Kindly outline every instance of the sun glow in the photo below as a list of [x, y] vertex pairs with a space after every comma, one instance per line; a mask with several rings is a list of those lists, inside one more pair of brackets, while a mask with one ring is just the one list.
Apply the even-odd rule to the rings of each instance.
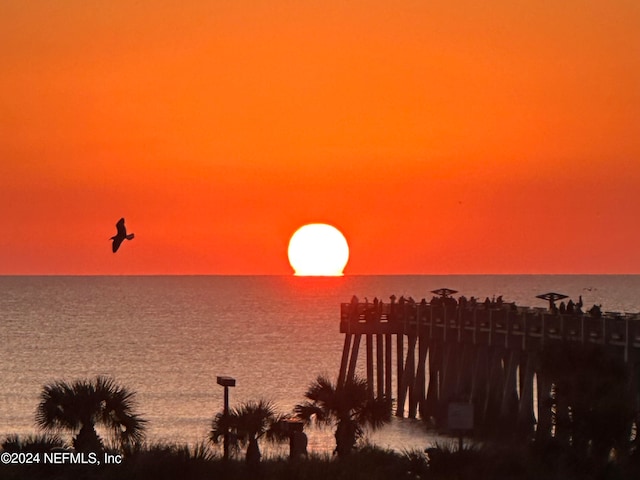
[[343, 234], [333, 226], [325, 224], [309, 224], [301, 227], [291, 237], [288, 248], [288, 255], [289, 261], [297, 276], [341, 276], [349, 258], [349, 247]]

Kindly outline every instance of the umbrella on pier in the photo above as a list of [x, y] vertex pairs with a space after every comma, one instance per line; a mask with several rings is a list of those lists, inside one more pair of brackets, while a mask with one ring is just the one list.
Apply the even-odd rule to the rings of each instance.
[[549, 292], [544, 294], [538, 295], [536, 297], [544, 300], [548, 300], [549, 302], [549, 306], [550, 310], [554, 310], [555, 308], [555, 301], [565, 299], [563, 298], [568, 298], [568, 296], [563, 294], [553, 292]]
[[442, 288], [431, 291], [431, 293], [438, 295], [439, 295], [443, 298], [445, 298], [453, 294], [457, 293], [457, 291], [452, 289], [445, 288]]

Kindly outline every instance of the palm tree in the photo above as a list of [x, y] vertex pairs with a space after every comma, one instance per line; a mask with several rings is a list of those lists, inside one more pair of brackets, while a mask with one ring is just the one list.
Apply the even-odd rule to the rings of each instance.
[[98, 425], [106, 428], [111, 434], [114, 440], [121, 448], [143, 440], [146, 421], [134, 412], [135, 402], [135, 393], [120, 386], [111, 378], [100, 376], [93, 380], [77, 380], [71, 383], [59, 381], [44, 386], [40, 396], [40, 401], [36, 413], [36, 424], [43, 429], [53, 431], [67, 430], [73, 433], [73, 447], [79, 451], [100, 451], [104, 446], [96, 431]]
[[364, 434], [365, 426], [375, 430], [391, 420], [392, 406], [392, 400], [386, 397], [371, 397], [366, 380], [354, 378], [339, 387], [323, 376], [318, 376], [305, 393], [307, 401], [294, 407], [298, 417], [309, 424], [313, 419], [319, 425], [335, 425], [336, 453], [341, 457], [348, 455], [355, 447], [357, 442]]
[[222, 412], [218, 413], [212, 423], [212, 429], [210, 433], [210, 440], [216, 443], [224, 436], [225, 432], [230, 431], [234, 434], [234, 438], [242, 445], [247, 445], [246, 461], [252, 464], [259, 463], [261, 455], [258, 440], [263, 436], [267, 439], [273, 441], [283, 441], [289, 439], [288, 435], [282, 427], [283, 423], [290, 416], [282, 414], [278, 414], [273, 403], [265, 400], [243, 402], [239, 407], [231, 410], [227, 416]]

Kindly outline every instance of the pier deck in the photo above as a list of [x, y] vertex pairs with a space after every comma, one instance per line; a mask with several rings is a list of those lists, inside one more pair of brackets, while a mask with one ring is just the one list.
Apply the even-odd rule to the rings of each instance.
[[426, 335], [427, 339], [481, 345], [497, 345], [524, 350], [537, 350], [547, 342], [563, 340], [598, 344], [621, 348], [626, 362], [632, 349], [640, 349], [640, 313], [628, 314], [605, 311], [599, 318], [587, 313], [575, 313], [567, 314], [555, 313], [546, 308], [519, 307], [506, 303], [499, 306], [494, 304], [487, 308], [483, 303], [476, 306], [433, 306], [429, 304], [411, 303], [400, 304], [341, 303], [340, 333], [349, 334]]

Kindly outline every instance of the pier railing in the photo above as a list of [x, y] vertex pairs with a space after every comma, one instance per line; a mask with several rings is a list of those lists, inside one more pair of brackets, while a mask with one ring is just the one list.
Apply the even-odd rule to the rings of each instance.
[[434, 305], [418, 303], [392, 304], [352, 303], [341, 303], [341, 313], [340, 332], [352, 334], [376, 334], [425, 335], [430, 339], [449, 342], [495, 345], [524, 350], [538, 349], [546, 343], [561, 340], [607, 345], [621, 348], [627, 362], [630, 349], [640, 349], [640, 314], [627, 314], [612, 312], [604, 312], [598, 317], [588, 313], [565, 313], [553, 312], [546, 308], [518, 307], [509, 303], [487, 306]]

